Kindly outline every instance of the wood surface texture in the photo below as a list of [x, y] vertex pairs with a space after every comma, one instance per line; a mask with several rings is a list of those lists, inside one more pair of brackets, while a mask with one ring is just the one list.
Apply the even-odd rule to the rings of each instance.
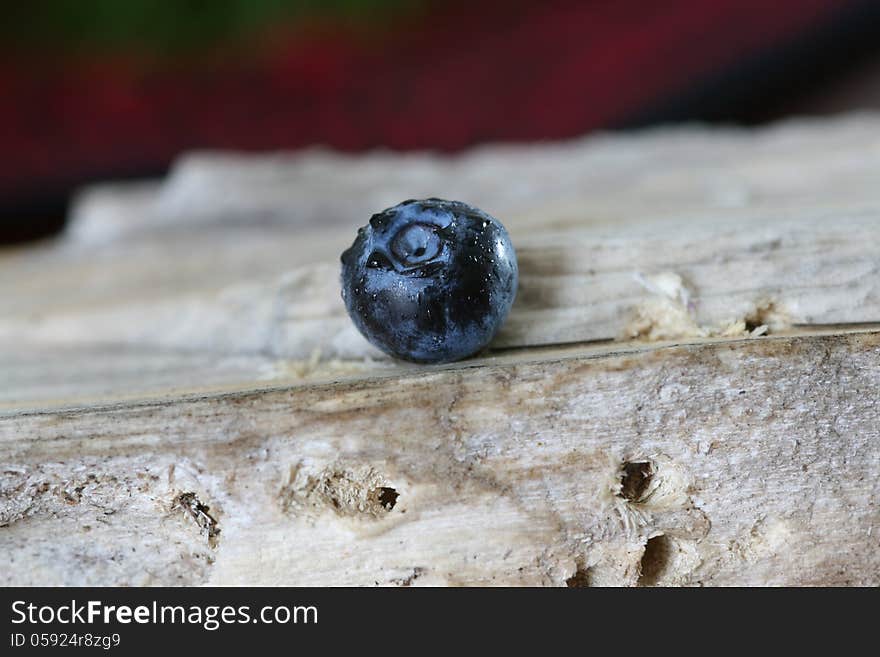
[[[321, 151], [267, 155], [204, 153], [184, 156], [165, 181], [101, 185], [80, 195], [67, 233], [53, 242], [0, 252], [0, 553], [7, 558], [2, 584], [633, 585], [880, 585], [880, 116], [857, 115], [822, 121], [795, 121], [753, 131], [690, 127], [594, 137], [563, 144], [485, 147], [461, 156], [373, 154], [350, 157]], [[459, 364], [424, 367], [395, 361], [372, 349], [350, 324], [339, 296], [338, 256], [370, 214], [406, 198], [432, 195], [468, 200], [507, 224], [519, 256], [522, 283], [507, 325], [485, 353]]]

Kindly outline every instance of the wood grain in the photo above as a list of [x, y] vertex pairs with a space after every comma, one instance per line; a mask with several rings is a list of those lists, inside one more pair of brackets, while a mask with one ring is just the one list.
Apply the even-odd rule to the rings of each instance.
[[[11, 561], [3, 583], [242, 584], [501, 584], [562, 585], [577, 575], [592, 585], [640, 583], [673, 584], [875, 584], [880, 563], [877, 532], [880, 454], [880, 332], [722, 342], [590, 357], [573, 353], [539, 362], [412, 372], [404, 376], [295, 389], [277, 388], [149, 402], [6, 415], [0, 422], [0, 459], [4, 464], [0, 540]], [[178, 503], [183, 494], [193, 494], [211, 512], [219, 530], [213, 547], [205, 531]], [[631, 500], [622, 494], [622, 477], [631, 463], [650, 463], [649, 482], [627, 482]]]
[[[185, 157], [165, 181], [101, 186], [83, 193], [63, 239], [0, 254], [0, 553], [8, 557], [3, 584], [640, 585], [816, 584], [878, 585], [880, 549], [880, 379], [880, 117], [864, 115], [824, 122], [798, 121], [755, 131], [685, 128], [526, 147], [492, 146], [460, 156], [372, 154], [355, 158], [318, 151], [291, 155], [196, 154]], [[460, 364], [426, 367], [393, 361], [372, 349], [349, 324], [339, 298], [337, 257], [371, 213], [408, 196], [460, 197], [485, 207], [508, 224], [520, 257], [521, 288], [509, 321], [487, 352]]]

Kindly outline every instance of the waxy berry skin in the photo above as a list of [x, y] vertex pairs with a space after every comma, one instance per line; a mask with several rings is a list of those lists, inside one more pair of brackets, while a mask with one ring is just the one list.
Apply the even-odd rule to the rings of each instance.
[[506, 230], [497, 220], [480, 210], [461, 202], [432, 198], [424, 200], [409, 200], [372, 216], [368, 225], [360, 229], [353, 245], [342, 254], [342, 296], [351, 319], [360, 331], [371, 343], [392, 356], [420, 363], [452, 362], [473, 355], [488, 344], [505, 320], [516, 295], [518, 276], [516, 255]]

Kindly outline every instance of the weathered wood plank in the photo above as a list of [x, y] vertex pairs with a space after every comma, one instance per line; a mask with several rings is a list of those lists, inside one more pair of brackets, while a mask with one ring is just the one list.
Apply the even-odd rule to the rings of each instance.
[[[365, 215], [408, 198], [435, 196], [466, 199], [498, 216], [516, 233], [587, 223], [617, 227], [623, 222], [644, 223], [645, 215], [671, 217], [712, 208], [715, 222], [727, 223], [742, 210], [832, 207], [838, 209], [877, 204], [876, 172], [880, 164], [880, 118], [869, 113], [829, 120], [796, 120], [757, 130], [708, 128], [692, 126], [616, 135], [603, 135], [554, 144], [487, 146], [459, 155], [374, 153], [356, 158], [321, 150], [278, 154], [198, 153], [181, 158], [167, 182], [154, 191], [140, 185], [106, 188], [82, 197], [71, 233], [74, 242], [89, 247], [109, 241], [138, 241], [161, 230], [184, 234], [189, 230], [260, 226], [261, 230], [337, 225], [345, 234], [364, 222]], [[335, 249], [316, 253], [317, 258], [335, 254]]]
[[[880, 322], [880, 205], [878, 210], [856, 214], [803, 213], [797, 220], [775, 220], [761, 215], [725, 228], [698, 220], [613, 233], [573, 230], [523, 238], [518, 244], [521, 278], [518, 299], [494, 346], [518, 347], [642, 336], [659, 340], [708, 335], [744, 335], [746, 326], [767, 325], [772, 332], [796, 324]], [[385, 359], [358, 334], [345, 313], [339, 294], [338, 263], [291, 269], [282, 276], [178, 294], [138, 293], [140, 286], [94, 307], [46, 308], [41, 314], [0, 317], [0, 339], [15, 343], [27, 340], [53, 344], [131, 344], [162, 349], [257, 355], [307, 361], [316, 351], [321, 359]], [[147, 258], [141, 267], [153, 267]]]
[[[880, 327], [880, 118], [863, 115], [825, 123], [797, 122], [756, 131], [673, 130], [536, 147], [490, 147], [458, 157], [380, 154], [351, 158], [324, 153], [264, 157], [205, 154], [185, 158], [167, 181], [100, 188], [84, 195], [64, 240], [0, 253], [0, 552], [10, 558], [0, 580], [11, 584], [676, 584], [879, 584]], [[370, 213], [408, 196], [464, 197], [494, 213], [508, 225], [520, 255], [522, 286], [509, 322], [489, 351], [463, 363], [428, 368], [393, 361], [370, 349], [346, 319], [339, 297], [336, 257]]]
[[[592, 357], [575, 354], [540, 362], [412, 372], [404, 376], [314, 387], [241, 392], [158, 402], [7, 415], [0, 420], [2, 478], [0, 550], [11, 558], [1, 577], [5, 584], [66, 583], [187, 584], [564, 584], [571, 578], [596, 584], [668, 583], [683, 584], [877, 584], [880, 571], [880, 403], [880, 332], [722, 342]], [[192, 492], [216, 522], [213, 539], [179, 501]]]

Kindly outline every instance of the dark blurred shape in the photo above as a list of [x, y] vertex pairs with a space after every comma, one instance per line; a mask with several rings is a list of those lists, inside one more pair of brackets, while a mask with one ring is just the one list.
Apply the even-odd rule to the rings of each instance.
[[[819, 21], [807, 25], [788, 40], [751, 53], [745, 53], [729, 66], [721, 69], [680, 92], [667, 95], [658, 102], [638, 111], [619, 127], [633, 127], [683, 121], [698, 121], [746, 124], [759, 124], [797, 114], [830, 113], [830, 106], [822, 112], [813, 100], [830, 94], [845, 81], [860, 78], [880, 54], [880, 41], [876, 38], [880, 27], [880, 2], [840, 2], [836, 9]], [[837, 106], [834, 111], [880, 108], [880, 102], [865, 105], [866, 95], [857, 102]], [[880, 74], [873, 81], [876, 91], [880, 94]]]
[[22, 200], [6, 197], [4, 205], [0, 209], [0, 244], [14, 244], [33, 241], [54, 235], [63, 229], [68, 211], [68, 194], [63, 192], [42, 198], [38, 195], [30, 196]]
[[880, 3], [864, 0], [806, 0], [772, 3], [751, 0], [668, 0], [651, 4], [638, 1], [514, 0], [505, 3], [378, 0], [286, 3], [275, 0], [230, 0], [220, 3], [165, 3], [85, 0], [73, 2], [17, 4], [6, 17], [2, 31], [0, 74], [4, 100], [0, 107], [0, 243], [35, 238], [60, 228], [71, 190], [93, 180], [160, 174], [178, 152], [192, 148], [277, 149], [322, 144], [350, 152], [373, 148], [457, 150], [486, 141], [525, 141], [574, 137], [595, 130], [694, 119], [756, 123], [797, 111], [801, 98], [815, 98], [822, 86], [835, 84], [879, 51]]

